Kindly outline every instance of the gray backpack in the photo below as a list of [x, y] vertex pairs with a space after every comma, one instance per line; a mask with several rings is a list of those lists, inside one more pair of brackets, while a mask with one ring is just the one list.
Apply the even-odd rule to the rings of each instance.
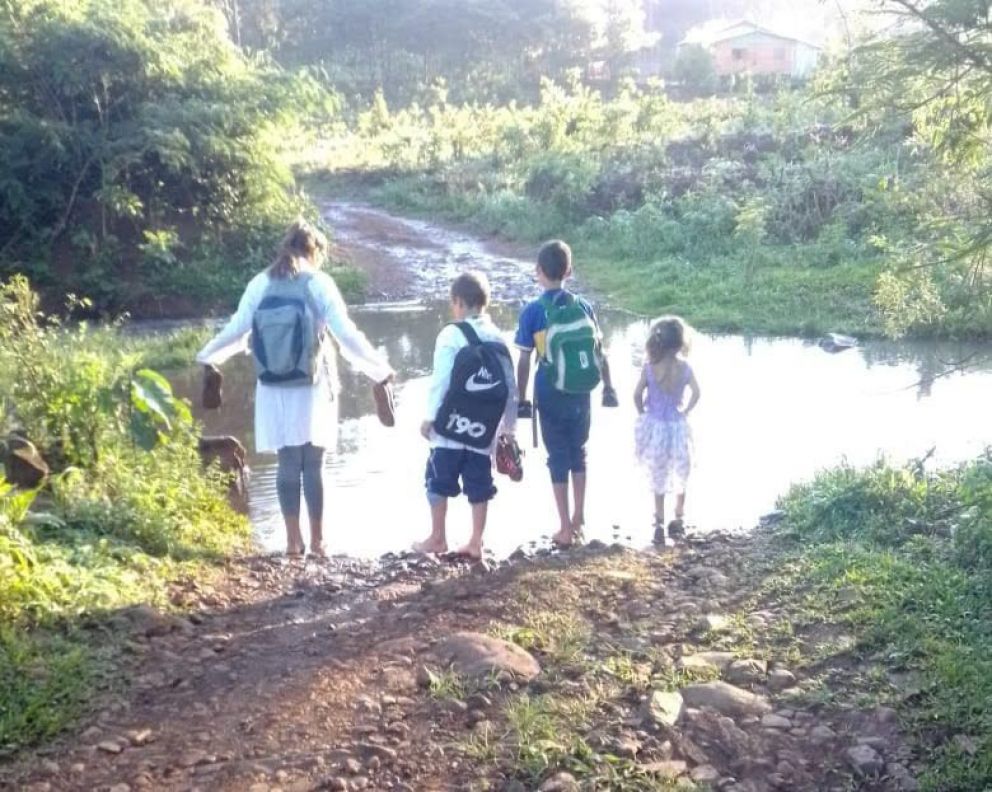
[[318, 378], [321, 341], [320, 328], [314, 303], [309, 291], [312, 273], [300, 273], [294, 278], [272, 279], [253, 317], [251, 344], [258, 380], [265, 384], [281, 386], [313, 385]]

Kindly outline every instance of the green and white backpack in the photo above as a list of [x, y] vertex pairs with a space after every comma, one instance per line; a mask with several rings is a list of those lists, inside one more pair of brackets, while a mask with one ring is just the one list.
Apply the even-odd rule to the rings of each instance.
[[600, 331], [595, 321], [571, 293], [563, 290], [560, 294], [542, 299], [547, 318], [544, 364], [547, 368], [553, 386], [562, 392], [579, 394], [592, 392], [600, 383], [602, 376], [602, 361]]

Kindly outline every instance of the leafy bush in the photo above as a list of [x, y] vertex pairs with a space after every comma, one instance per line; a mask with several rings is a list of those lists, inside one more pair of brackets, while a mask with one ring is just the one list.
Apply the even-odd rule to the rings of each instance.
[[927, 473], [922, 461], [895, 467], [882, 460], [862, 469], [845, 465], [822, 472], [810, 482], [794, 486], [781, 500], [789, 532], [801, 540], [818, 542], [847, 541], [865, 542], [885, 547], [898, 547], [921, 536], [946, 541], [947, 550], [962, 567], [992, 569], [992, 455], [992, 450], [978, 459], [956, 468]]
[[228, 478], [215, 468], [203, 471], [188, 406], [175, 398], [166, 379], [144, 367], [150, 359], [164, 357], [160, 343], [121, 338], [119, 328], [66, 327], [38, 312], [38, 298], [22, 277], [0, 284], [0, 400], [9, 423], [28, 434], [59, 467], [44, 492], [14, 492], [0, 475], [0, 754], [52, 736], [76, 716], [92, 691], [88, 683], [109, 645], [80, 627], [109, 618], [116, 609], [139, 603], [165, 604], [166, 582], [182, 574], [204, 574], [203, 564], [246, 546], [248, 522], [232, 510], [227, 499]]
[[[956, 468], [927, 473], [920, 462], [898, 467], [880, 463], [861, 469], [843, 467], [818, 474], [811, 482], [793, 488], [781, 502], [786, 516], [779, 530], [796, 541], [787, 543], [791, 555], [782, 564], [781, 596], [802, 599], [806, 608], [841, 622], [860, 639], [855, 653], [881, 663], [911, 682], [916, 690], [911, 696], [897, 681], [879, 684], [877, 693], [891, 691], [905, 721], [906, 733], [913, 736], [925, 759], [921, 781], [923, 789], [987, 789], [992, 782], [992, 723], [986, 703], [992, 696], [992, 636], [988, 627], [992, 612], [992, 451]], [[975, 750], [965, 748], [951, 736], [967, 735]]]
[[136, 285], [147, 280], [158, 295], [174, 293], [186, 270], [218, 258], [236, 263], [250, 257], [260, 234], [271, 243], [276, 228], [300, 208], [288, 192], [293, 180], [276, 155], [291, 126], [303, 115], [321, 105], [325, 97], [314, 82], [246, 57], [228, 40], [222, 16], [206, 4], [190, 0], [162, 4], [141, 0], [108, 3], [97, 0], [11, 0], [0, 8], [0, 189], [0, 274], [22, 271], [42, 276], [42, 286], [85, 293], [106, 309], [132, 303]]

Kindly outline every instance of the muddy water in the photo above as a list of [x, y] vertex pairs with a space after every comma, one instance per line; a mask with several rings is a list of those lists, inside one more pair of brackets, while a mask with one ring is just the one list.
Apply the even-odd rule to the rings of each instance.
[[[806, 341], [701, 335], [690, 354], [704, 393], [693, 420], [698, 459], [686, 505], [688, 520], [700, 530], [748, 528], [792, 483], [843, 460], [865, 464], [883, 453], [895, 459], [913, 458], [935, 448], [935, 460], [951, 461], [974, 454], [992, 440], [992, 433], [979, 417], [992, 400], [992, 349], [940, 343], [872, 343], [833, 356]], [[418, 434], [435, 336], [447, 318], [444, 304], [396, 303], [356, 309], [354, 318], [373, 342], [382, 347], [399, 373], [397, 426], [389, 430], [377, 424], [368, 385], [342, 366], [339, 444], [327, 461], [325, 531], [331, 551], [366, 557], [404, 548], [427, 532], [428, 521], [422, 480], [428, 447]], [[508, 302], [494, 310], [499, 325], [510, 332], [520, 298], [534, 292], [530, 264], [469, 237], [350, 204], [333, 206], [327, 214], [338, 227], [338, 243], [367, 260], [377, 253], [383, 292], [393, 297], [442, 292], [452, 273], [469, 266], [489, 272], [496, 297]], [[633, 458], [634, 411], [630, 397], [641, 363], [646, 321], [604, 310], [602, 320], [622, 406], [612, 411], [595, 406], [589, 452], [588, 537], [645, 544], [651, 535], [652, 495]], [[517, 433], [526, 453], [524, 482], [496, 481], [501, 491], [492, 505], [486, 543], [499, 557], [545, 538], [557, 528], [542, 449], [532, 449], [530, 421], [522, 421]], [[225, 404], [220, 411], [199, 416], [210, 434], [236, 434], [251, 449], [253, 377], [249, 358], [240, 357], [225, 365]], [[261, 546], [278, 550], [284, 542], [274, 485], [274, 457], [253, 455], [249, 510]], [[449, 511], [449, 533], [452, 544], [468, 536], [468, 507], [459, 499]], [[968, 372], [941, 376], [949, 364], [975, 354]], [[194, 394], [199, 373], [190, 371], [175, 383], [182, 392]]]

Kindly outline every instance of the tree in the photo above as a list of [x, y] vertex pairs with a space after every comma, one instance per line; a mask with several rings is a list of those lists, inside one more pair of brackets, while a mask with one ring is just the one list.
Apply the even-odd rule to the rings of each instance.
[[[2, 0], [0, 12], [0, 273], [29, 270], [36, 279], [65, 289], [104, 290], [111, 301], [114, 284], [142, 273], [133, 271], [149, 249], [157, 267], [176, 265], [170, 247], [229, 236], [232, 230], [254, 228], [289, 211], [289, 177], [276, 158], [273, 129], [317, 99], [313, 87], [261, 62], [249, 59], [228, 40], [223, 17], [196, 0], [172, 0], [168, 5], [148, 0]], [[50, 267], [53, 261], [63, 262], [57, 279]]]
[[718, 89], [718, 79], [712, 57], [705, 48], [697, 44], [681, 46], [673, 70], [673, 75], [676, 81], [681, 84], [690, 95], [697, 96], [704, 96], [711, 95]]
[[880, 284], [878, 298], [894, 332], [901, 332], [941, 316], [952, 325], [954, 312], [981, 312], [985, 326], [992, 328], [989, 261], [992, 248], [992, 193], [986, 188], [992, 175], [992, 25], [989, 4], [963, 0], [880, 0], [879, 5], [893, 23], [857, 50], [849, 65], [848, 86], [860, 98], [862, 116], [877, 125], [894, 116], [925, 155], [930, 157], [936, 184], [947, 185], [941, 194], [931, 194], [919, 207], [918, 234], [911, 240], [888, 241], [893, 265]]

